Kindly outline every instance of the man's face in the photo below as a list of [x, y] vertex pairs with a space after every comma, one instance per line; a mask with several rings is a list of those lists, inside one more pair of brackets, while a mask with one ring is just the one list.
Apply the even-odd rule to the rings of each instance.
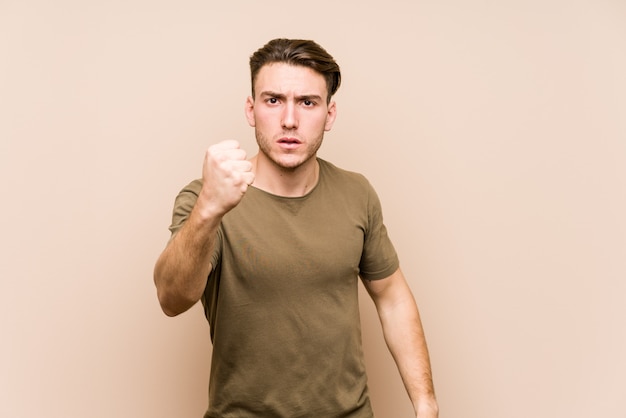
[[324, 77], [310, 68], [282, 63], [273, 63], [263, 66], [258, 73], [254, 86], [255, 98], [249, 97], [246, 102], [246, 116], [250, 126], [255, 127], [256, 138], [261, 152], [260, 157], [264, 156], [282, 169], [294, 170], [312, 160], [322, 143], [324, 132], [330, 130], [335, 119], [336, 107], [334, 102], [327, 104], [327, 87]]

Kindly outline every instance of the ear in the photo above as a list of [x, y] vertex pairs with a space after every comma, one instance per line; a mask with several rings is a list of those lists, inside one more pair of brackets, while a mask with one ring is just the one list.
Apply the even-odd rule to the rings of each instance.
[[248, 123], [251, 127], [255, 127], [254, 104], [254, 99], [250, 96], [248, 96], [245, 103], [245, 113]]
[[330, 131], [333, 125], [336, 118], [337, 112], [336, 102], [332, 101], [331, 101], [328, 106], [328, 110], [327, 115], [325, 126], [325, 131]]

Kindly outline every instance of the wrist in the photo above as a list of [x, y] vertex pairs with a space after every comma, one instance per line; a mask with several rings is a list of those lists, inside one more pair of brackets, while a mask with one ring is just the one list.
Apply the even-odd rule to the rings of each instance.
[[199, 194], [192, 212], [196, 212], [196, 216], [198, 216], [198, 220], [203, 224], [219, 224], [223, 216], [227, 213], [229, 209], [207, 191], [203, 189]]
[[417, 418], [437, 418], [439, 411], [438, 403], [434, 397], [430, 397], [426, 399], [421, 399], [414, 404], [414, 408], [415, 412]]

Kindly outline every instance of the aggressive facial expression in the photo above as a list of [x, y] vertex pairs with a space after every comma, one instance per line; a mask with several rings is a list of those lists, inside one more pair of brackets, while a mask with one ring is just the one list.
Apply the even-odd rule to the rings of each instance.
[[274, 63], [263, 66], [260, 70], [254, 84], [255, 98], [248, 97], [246, 104], [246, 115], [249, 125], [254, 127], [257, 141], [260, 151], [259, 157], [268, 159], [274, 164], [284, 170], [294, 170], [312, 161], [322, 143], [324, 132], [331, 130], [336, 114], [336, 106], [334, 102], [327, 104], [328, 93], [325, 79], [322, 75], [307, 67], [290, 65], [285, 63]]

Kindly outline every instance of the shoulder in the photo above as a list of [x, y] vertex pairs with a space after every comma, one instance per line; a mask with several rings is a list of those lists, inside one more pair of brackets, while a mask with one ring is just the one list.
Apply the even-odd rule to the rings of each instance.
[[318, 163], [319, 161], [321, 175], [327, 180], [336, 184], [344, 185], [344, 186], [356, 188], [360, 190], [371, 189], [371, 184], [363, 174], [337, 167], [337, 166], [325, 160], [318, 158]]
[[170, 240], [186, 221], [196, 203], [202, 187], [202, 181], [198, 179], [191, 182], [181, 189], [176, 197], [172, 214], [172, 222], [169, 228], [172, 233]]
[[195, 179], [185, 186], [179, 193], [179, 195], [188, 194], [195, 195], [196, 197], [199, 196], [200, 192], [202, 188], [202, 180], [200, 179]]
[[174, 224], [179, 223], [181, 224], [185, 221], [195, 205], [202, 188], [202, 181], [199, 179], [191, 182], [181, 189], [176, 197], [173, 212]]
[[343, 200], [349, 201], [353, 205], [360, 206], [366, 208], [368, 212], [379, 212], [381, 209], [381, 202], [375, 189], [368, 179], [362, 174], [340, 168], [329, 162], [318, 158], [320, 165], [321, 178], [323, 178], [324, 190], [331, 195], [338, 201]]

